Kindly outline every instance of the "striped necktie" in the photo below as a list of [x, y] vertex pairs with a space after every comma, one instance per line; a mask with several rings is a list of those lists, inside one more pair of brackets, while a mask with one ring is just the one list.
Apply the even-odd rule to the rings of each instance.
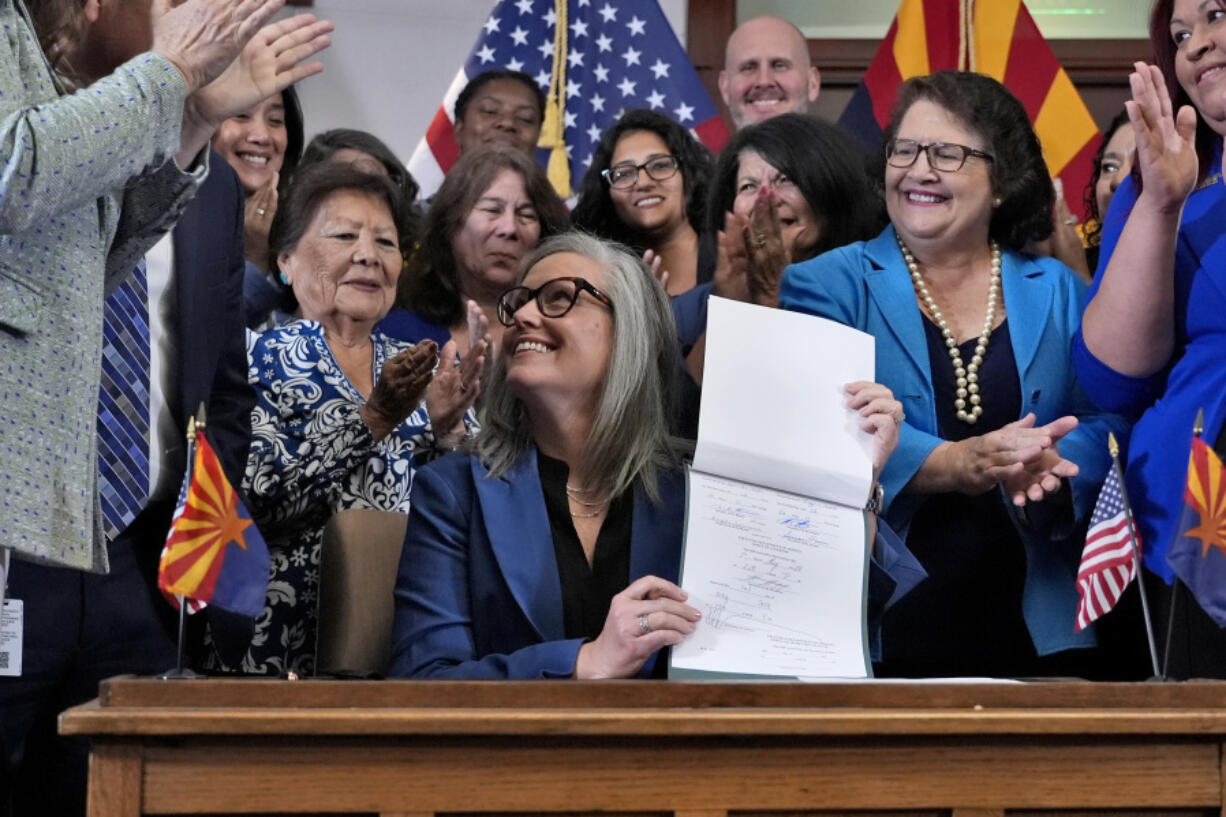
[[149, 493], [149, 390], [150, 343], [145, 262], [143, 258], [133, 272], [105, 301], [103, 349], [98, 425], [101, 503], [107, 540], [111, 541], [126, 528], [143, 507]]

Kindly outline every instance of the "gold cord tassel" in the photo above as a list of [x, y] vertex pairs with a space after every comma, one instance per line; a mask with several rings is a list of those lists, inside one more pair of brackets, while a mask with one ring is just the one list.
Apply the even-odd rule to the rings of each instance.
[[556, 17], [554, 51], [550, 85], [546, 98], [546, 106], [538, 147], [551, 149], [547, 167], [547, 175], [557, 194], [564, 199], [571, 198], [570, 170], [566, 149], [564, 128], [565, 114], [565, 90], [568, 40], [567, 0], [555, 0], [555, 11]]

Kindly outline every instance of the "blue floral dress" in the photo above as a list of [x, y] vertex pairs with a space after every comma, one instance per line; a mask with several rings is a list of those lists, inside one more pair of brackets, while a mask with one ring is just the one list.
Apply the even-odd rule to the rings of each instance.
[[[249, 380], [258, 395], [252, 414], [252, 437], [243, 490], [254, 520], [267, 542], [271, 558], [269, 584], [263, 615], [255, 622], [254, 637], [239, 666], [226, 666], [206, 634], [205, 670], [277, 675], [293, 672], [304, 677], [315, 673], [319, 578], [323, 533], [326, 522], [337, 511], [357, 508], [407, 512], [415, 461], [434, 453], [434, 438], [424, 402], [391, 434], [376, 443], [358, 412], [365, 400], [341, 370], [327, 345], [321, 324], [303, 319], [248, 336]], [[385, 361], [411, 346], [376, 331], [373, 335], [373, 375], [376, 381]], [[471, 431], [477, 426], [471, 410], [465, 419]]]

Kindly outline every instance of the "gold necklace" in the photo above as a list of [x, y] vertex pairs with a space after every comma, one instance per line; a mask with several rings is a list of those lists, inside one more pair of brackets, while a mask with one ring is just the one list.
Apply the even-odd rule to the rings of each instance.
[[565, 488], [568, 499], [578, 504], [588, 507], [599, 507], [608, 504], [609, 499], [605, 499], [593, 502], [582, 499], [582, 495], [589, 495], [595, 492], [594, 490], [585, 490], [575, 489], [566, 484]]
[[969, 364], [964, 365], [956, 338], [936, 304], [920, 272], [918, 262], [899, 236], [898, 243], [918, 297], [942, 333], [954, 369], [956, 381], [955, 404], [957, 420], [973, 425], [982, 414], [981, 397], [978, 384], [978, 370], [983, 361], [994, 322], [1001, 281], [1001, 250], [995, 241], [990, 242], [991, 254], [991, 268], [987, 308], [983, 328], [975, 347], [974, 353]]

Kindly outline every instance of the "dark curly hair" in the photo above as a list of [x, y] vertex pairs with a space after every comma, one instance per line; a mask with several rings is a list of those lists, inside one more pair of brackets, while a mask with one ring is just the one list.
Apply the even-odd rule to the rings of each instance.
[[[724, 227], [724, 213], [732, 210], [736, 197], [741, 152], [751, 149], [796, 185], [817, 218], [819, 229], [818, 241], [806, 257], [874, 236], [884, 227], [885, 219], [880, 197], [875, 194], [866, 167], [867, 156], [840, 127], [809, 116], [793, 113], [775, 117], [739, 130], [721, 152], [716, 166], [707, 213], [708, 229], [712, 234]], [[794, 257], [792, 261], [802, 261], [805, 257]]]
[[555, 192], [544, 171], [536, 162], [519, 151], [501, 147], [473, 149], [461, 155], [434, 196], [424, 224], [420, 246], [398, 284], [395, 306], [414, 311], [437, 326], [453, 326], [463, 319], [464, 312], [463, 297], [460, 291], [452, 242], [467, 220], [476, 203], [502, 170], [509, 170], [519, 175], [538, 217], [540, 241], [568, 229], [569, 219], [565, 205]]
[[1100, 144], [1093, 157], [1091, 177], [1083, 193], [1083, 203], [1086, 215], [1084, 237], [1087, 246], [1095, 246], [1099, 244], [1102, 228], [1102, 219], [1105, 214], [1099, 212], [1098, 207], [1096, 189], [1102, 175], [1102, 164], [1108, 144], [1116, 132], [1122, 127], [1129, 124], [1127, 110], [1118, 112], [1102, 133]]
[[524, 72], [501, 69], [494, 69], [477, 75], [468, 82], [458, 95], [454, 104], [454, 121], [463, 120], [468, 107], [476, 93], [484, 86], [496, 80], [505, 79], [518, 82], [528, 88], [537, 104], [539, 122], [543, 121], [546, 104], [545, 93], [533, 78]]
[[[1178, 48], [1171, 35], [1170, 26], [1175, 0], [1156, 0], [1149, 22], [1149, 32], [1155, 65], [1161, 69], [1172, 104], [1172, 109], [1177, 112], [1181, 106], [1194, 104], [1179, 83], [1175, 70], [1175, 60]], [[1199, 160], [1198, 181], [1205, 178], [1212, 163], [1215, 145], [1222, 137], [1212, 129], [1198, 110], [1195, 143]], [[1226, 9], [1225, 0], [1217, 0], [1218, 7]]]
[[626, 244], [640, 253], [647, 249], [642, 237], [623, 224], [615, 212], [608, 186], [600, 173], [608, 168], [618, 141], [629, 132], [644, 131], [654, 133], [664, 141], [671, 155], [677, 159], [683, 183], [687, 220], [697, 233], [704, 227], [708, 187], [714, 160], [709, 150], [690, 134], [686, 128], [664, 115], [645, 109], [627, 111], [613, 126], [606, 130], [593, 154], [591, 163], [579, 187], [579, 202], [571, 215], [575, 226], [603, 238]]
[[[1000, 203], [993, 211], [988, 235], [1006, 248], [1020, 252], [1029, 242], [1046, 239], [1053, 232], [1052, 215], [1054, 190], [1038, 139], [1021, 102], [1000, 83], [988, 76], [971, 72], [941, 71], [927, 76], [912, 78], [902, 85], [883, 139], [883, 147], [891, 143], [906, 112], [918, 101], [927, 100], [943, 107], [983, 139], [994, 160], [989, 163], [992, 191]], [[879, 158], [883, 173], [877, 178], [884, 178], [884, 148]]]

